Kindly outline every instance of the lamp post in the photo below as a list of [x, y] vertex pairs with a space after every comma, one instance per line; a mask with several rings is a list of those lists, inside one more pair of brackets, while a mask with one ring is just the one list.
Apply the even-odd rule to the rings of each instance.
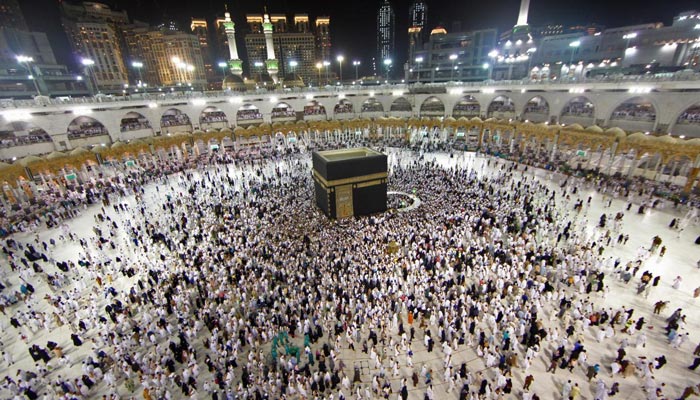
[[385, 75], [387, 82], [389, 79], [389, 70], [392, 63], [392, 60], [390, 59], [384, 59], [383, 64], [384, 62], [386, 73], [386, 77]]
[[634, 32], [627, 34], [623, 35], [623, 39], [627, 40], [626, 41], [625, 51], [629, 47], [631, 39], [633, 39], [637, 37], [637, 33], [635, 32]]
[[226, 76], [226, 71], [227, 63], [225, 62], [219, 62], [218, 65], [222, 70], [223, 77], [225, 78]]
[[133, 61], [131, 65], [136, 69], [137, 69], [139, 80], [138, 85], [136, 86], [140, 86], [142, 82], [141, 68], [143, 67], [143, 63], [139, 61]]
[[41, 95], [41, 93], [35, 77], [30, 65], [30, 63], [34, 62], [33, 58], [26, 56], [20, 55], [16, 57], [16, 59], [20, 64], [24, 64], [24, 65], [29, 73], [28, 77], [31, 79], [37, 92], [37, 95]]
[[177, 79], [179, 84], [181, 85], [183, 80], [182, 68], [184, 64], [179, 57], [175, 56], [171, 57], [171, 61], [175, 64], [176, 72]]
[[336, 58], [339, 64], [339, 75], [341, 86], [342, 84], [343, 79], [342, 76], [342, 64], [344, 60], [344, 56], [340, 55], [338, 55], [337, 58]]
[[456, 61], [458, 57], [457, 54], [451, 54], [449, 57], [449, 58], [452, 62], [451, 79], [452, 82], [454, 79], [455, 61]]
[[623, 35], [623, 39], [625, 39], [626, 43], [624, 52], [625, 62], [627, 56], [632, 54], [635, 52], [634, 48], [630, 49], [630, 41], [638, 36], [636, 32], [633, 32], [628, 34]]
[[422, 68], [422, 64], [424, 60], [425, 59], [421, 56], [415, 58], [415, 63], [417, 64], [416, 69], [417, 69], [416, 74], [416, 81], [419, 82], [420, 82], [420, 78], [421, 74], [420, 69]]
[[483, 69], [488, 71], [487, 79], [490, 80], [491, 78], [492, 71], [491, 68], [491, 64], [489, 63], [483, 63], [482, 66]]
[[573, 59], [576, 52], [581, 43], [581, 42], [577, 40], [570, 43], [569, 46], [571, 47], [570, 60], [569, 64], [570, 66], [573, 62]]
[[194, 72], [195, 68], [193, 65], [187, 64], [186, 64], [185, 68], [188, 73], [187, 77], [191, 88], [194, 83]]
[[488, 79], [490, 80], [492, 79], [493, 71], [493, 67], [496, 62], [497, 58], [499, 54], [498, 50], [494, 49], [488, 53], [489, 58], [491, 59], [491, 63], [486, 63], [488, 70]]
[[294, 77], [295, 70], [298, 65], [298, 62], [294, 60], [290, 61], [289, 63], [292, 75]]
[[531, 67], [531, 62], [533, 57], [533, 53], [535, 53], [537, 49], [535, 48], [531, 48], [526, 51], [526, 52], [528, 55], [528, 79], [530, 79], [531, 75], [531, 71], [530, 73]]
[[358, 75], [358, 68], [361, 63], [361, 62], [356, 60], [352, 62], [355, 69], [355, 81], [357, 81], [359, 80]]
[[94, 79], [95, 90], [97, 93], [101, 93], [100, 92], [98, 84], [96, 77], [92, 74], [92, 67], [95, 63], [93, 59], [83, 58], [81, 61], [82, 65], [86, 67], [88, 77], [92, 80]]
[[330, 62], [330, 61], [325, 60], [327, 61], [323, 61], [323, 66], [325, 67], [326, 71], [325, 73], [326, 77], [326, 83], [330, 82], [329, 77], [329, 67], [331, 63]]
[[318, 73], [318, 85], [320, 88], [321, 84], [321, 70], [323, 66], [321, 62], [317, 62], [316, 65], [316, 66]]

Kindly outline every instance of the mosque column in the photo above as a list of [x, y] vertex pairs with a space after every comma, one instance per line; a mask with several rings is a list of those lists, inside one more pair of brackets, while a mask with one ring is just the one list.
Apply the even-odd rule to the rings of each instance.
[[553, 140], [550, 154], [549, 161], [554, 161], [556, 155], [557, 149], [557, 140]]
[[654, 174], [652, 179], [655, 180], [657, 179], [659, 172], [659, 170], [662, 164], [663, 157], [661, 154], [660, 157], [658, 159], [654, 169]]
[[266, 12], [264, 15], [263, 30], [265, 38], [266, 44], [267, 55], [266, 66], [268, 73], [275, 83], [279, 82], [278, 81], [277, 75], [278, 73], [278, 61], [275, 57], [274, 47], [273, 40], [273, 27], [270, 21], [269, 15]]
[[690, 169], [688, 174], [686, 183], [683, 189], [683, 193], [690, 193], [694, 186], [695, 181], [700, 173], [700, 156], [697, 156], [693, 165]]
[[633, 175], [635, 170], [638, 164], [640, 159], [641, 159], [641, 155], [639, 153], [635, 153], [635, 156], [633, 160], [632, 161], [627, 173], [628, 177], [634, 176]]
[[618, 148], [619, 142], [615, 141], [612, 146], [610, 152], [610, 158], [607, 169], [607, 175], [611, 175], [611, 170], [614, 163], [615, 156]]
[[229, 68], [232, 74], [240, 77], [242, 73], [242, 60], [240, 60], [237, 49], [235, 38], [235, 25], [230, 16], [230, 12], [225, 12], [225, 19], [223, 23], [228, 43], [229, 50], [230, 56], [228, 63]]

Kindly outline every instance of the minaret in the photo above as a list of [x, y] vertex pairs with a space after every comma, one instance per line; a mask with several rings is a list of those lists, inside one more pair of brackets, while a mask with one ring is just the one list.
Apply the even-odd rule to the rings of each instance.
[[521, 0], [521, 2], [518, 19], [516, 25], [516, 27], [525, 26], [529, 25], [527, 21], [528, 19], [529, 6], [530, 0]]
[[273, 27], [270, 21], [269, 15], [265, 11], [263, 22], [263, 32], [265, 37], [267, 54], [266, 67], [268, 73], [275, 83], [279, 82], [278, 81], [277, 77], [278, 69], [278, 61], [275, 57], [274, 47], [273, 40]]
[[240, 60], [238, 55], [235, 38], [235, 32], [234, 23], [231, 19], [230, 14], [227, 10], [225, 13], [225, 19], [223, 23], [229, 47], [230, 57], [228, 64], [232, 74], [240, 77], [242, 73], [242, 60]]

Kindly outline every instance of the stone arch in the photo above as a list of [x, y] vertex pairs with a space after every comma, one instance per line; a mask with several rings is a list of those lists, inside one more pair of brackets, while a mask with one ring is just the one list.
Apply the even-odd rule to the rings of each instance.
[[683, 109], [673, 121], [672, 126], [670, 130], [675, 134], [682, 135], [687, 135], [696, 137], [700, 136], [700, 102], [697, 102]]
[[543, 122], [549, 120], [550, 111], [550, 107], [548, 102], [543, 96], [538, 95], [529, 99], [525, 105], [523, 112], [522, 118], [533, 122]]
[[438, 97], [434, 96], [430, 96], [423, 101], [420, 108], [420, 117], [444, 117], [445, 113], [445, 107], [443, 102]]
[[616, 126], [628, 131], [653, 131], [656, 120], [657, 107], [650, 99], [638, 96], [629, 98], [618, 104], [611, 113], [609, 120], [609, 125]]
[[120, 129], [121, 133], [141, 130], [150, 130], [152, 133], [152, 126], [148, 118], [141, 114], [137, 112], [132, 111], [125, 114], [120, 121]]
[[645, 98], [637, 96], [625, 100], [613, 109], [613, 111], [610, 116], [610, 120], [638, 120], [650, 122], [654, 122], [656, 119], [656, 108], [652, 102]]
[[354, 108], [352, 102], [346, 99], [340, 99], [336, 104], [334, 107], [334, 114], [350, 114], [354, 113]]
[[108, 136], [109, 132], [102, 122], [94, 118], [82, 115], [75, 118], [70, 122], [67, 128], [67, 135], [69, 140], [71, 141], [95, 137]]
[[499, 95], [492, 100], [489, 104], [487, 111], [487, 117], [506, 118], [513, 118], [515, 115], [515, 105], [513, 101], [510, 97], [503, 95]]
[[277, 121], [281, 122], [286, 121], [296, 121], [296, 112], [292, 106], [285, 102], [279, 102], [272, 108], [271, 113], [271, 121]]
[[228, 118], [224, 111], [223, 111], [217, 107], [212, 106], [208, 106], [201, 111], [199, 118], [199, 122], [201, 130], [219, 129], [228, 128]]
[[55, 148], [52, 138], [44, 129], [30, 122], [20, 121], [11, 121], [0, 128], [0, 159], [12, 160], [14, 158], [21, 158], [30, 155], [51, 153]]
[[381, 102], [380, 102], [374, 97], [370, 97], [363, 102], [361, 106], [361, 111], [362, 113], [373, 112], [379, 112], [383, 113], [384, 112], [384, 108]]
[[161, 134], [169, 134], [179, 132], [192, 132], [192, 125], [189, 117], [187, 114], [176, 108], [170, 108], [162, 114], [160, 123], [161, 127]]
[[247, 125], [261, 123], [263, 122], [263, 116], [258, 107], [250, 103], [246, 103], [241, 106], [237, 111], [236, 116], [236, 123], [239, 125]]
[[326, 110], [324, 105], [315, 100], [310, 100], [304, 107], [304, 117], [319, 116], [326, 117]]
[[470, 95], [466, 95], [458, 100], [453, 108], [452, 115], [455, 118], [465, 117], [468, 118], [476, 117], [480, 116], [481, 107], [480, 104], [476, 98]]
[[572, 124], [577, 123], [585, 127], [585, 126], [592, 125], [595, 121], [595, 105], [587, 96], [578, 96], [569, 100], [564, 106], [560, 114], [560, 122], [566, 124]]
[[390, 112], [412, 112], [412, 106], [410, 102], [404, 97], [399, 97], [392, 102], [390, 106]]

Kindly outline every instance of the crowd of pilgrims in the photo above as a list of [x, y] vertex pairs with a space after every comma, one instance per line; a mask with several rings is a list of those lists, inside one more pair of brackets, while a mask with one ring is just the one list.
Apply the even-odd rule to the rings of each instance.
[[[536, 359], [594, 379], [605, 360], [585, 360], [584, 334], [595, 325], [603, 334], [600, 341], [631, 325], [634, 309], [604, 309], [592, 294], [607, 292], [606, 282], [613, 267], [603, 262], [601, 238], [585, 234], [584, 222], [572, 207], [577, 191], [576, 185], [548, 186], [525, 173], [522, 166], [493, 158], [483, 162], [497, 172], [444, 166], [403, 153], [392, 155], [390, 189], [417, 193], [422, 202], [418, 210], [331, 222], [312, 205], [313, 187], [305, 154], [214, 165], [159, 178], [149, 192], [137, 181], [130, 189], [137, 201], [117, 196], [95, 213], [92, 233], [61, 226], [56, 245], [80, 247], [73, 259], [53, 259], [54, 243], [9, 238], [2, 244], [7, 261], [21, 279], [20, 302], [1, 310], [20, 346], [27, 346], [35, 367], [7, 374], [2, 381], [2, 398], [112, 398], [140, 396], [146, 399], [195, 398], [346, 399], [407, 398], [412, 391], [424, 398], [494, 399], [522, 395], [532, 399], [551, 397], [535, 385], [528, 369]], [[624, 343], [616, 355], [619, 375], [637, 372], [647, 386], [652, 360], [626, 356]], [[617, 393], [620, 385], [593, 380], [597, 400]], [[685, 317], [679, 308], [668, 320], [670, 328], [682, 336]], [[35, 339], [42, 331], [69, 330], [71, 342], [59, 343], [56, 335]], [[579, 398], [582, 389], [569, 381], [562, 389], [563, 398]], [[648, 384], [649, 398], [664, 398], [660, 385]], [[8, 343], [4, 343], [5, 372], [14, 362]], [[466, 351], [476, 352], [482, 362], [466, 362]], [[43, 299], [34, 293], [41, 284], [49, 286]], [[543, 349], [554, 349], [551, 359]]]

